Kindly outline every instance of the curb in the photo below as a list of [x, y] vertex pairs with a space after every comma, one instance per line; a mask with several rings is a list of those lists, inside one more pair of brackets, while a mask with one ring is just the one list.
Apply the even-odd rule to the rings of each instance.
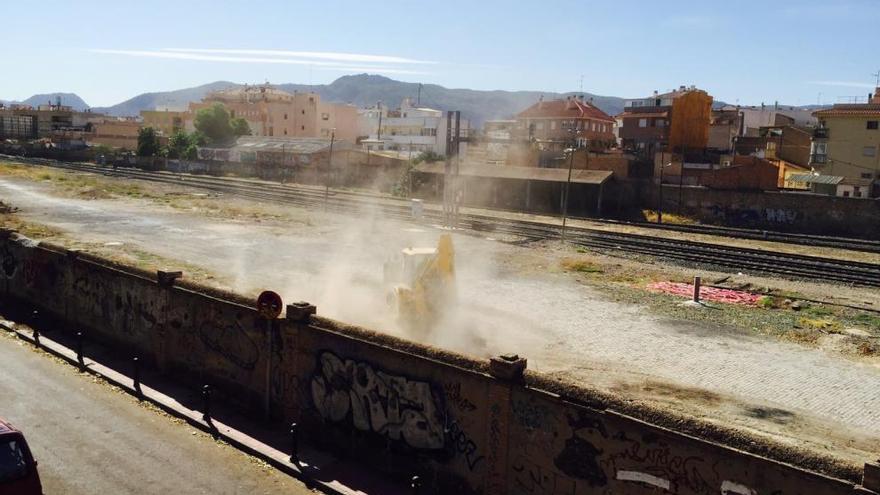
[[313, 480], [298, 467], [289, 461], [289, 455], [277, 450], [222, 423], [212, 419], [211, 424], [204, 421], [201, 412], [185, 408], [175, 400], [145, 385], [140, 384], [141, 394], [134, 387], [132, 379], [95, 361], [84, 356], [84, 365], [80, 367], [76, 352], [40, 334], [40, 345], [36, 344], [32, 334], [10, 326], [8, 321], [0, 321], [0, 328], [46, 352], [65, 361], [69, 364], [81, 369], [81, 372], [96, 376], [126, 392], [140, 401], [147, 401], [173, 417], [185, 420], [188, 424], [210, 435], [215, 439], [222, 440], [238, 450], [261, 460], [278, 470], [304, 483], [307, 489], [319, 489], [324, 493], [332, 495], [350, 495], [361, 492], [347, 488], [340, 484]]

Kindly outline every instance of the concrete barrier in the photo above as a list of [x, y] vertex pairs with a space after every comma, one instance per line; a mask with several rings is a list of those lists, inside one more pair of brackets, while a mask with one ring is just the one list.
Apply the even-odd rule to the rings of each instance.
[[66, 320], [71, 331], [77, 330], [144, 360], [192, 385], [211, 384], [221, 400], [235, 401], [244, 409], [287, 422], [296, 421], [311, 441], [327, 449], [352, 456], [392, 475], [418, 476], [439, 493], [529, 494], [646, 493], [706, 494], [829, 494], [878, 493], [876, 464], [867, 464], [865, 471], [747, 437], [658, 411], [632, 408], [594, 391], [559, 383], [523, 369], [524, 361], [510, 355], [487, 361], [424, 346], [315, 316], [309, 305], [289, 305], [286, 319], [265, 320], [246, 299], [169, 277], [118, 266], [84, 254], [34, 242], [7, 231], [0, 233], [0, 287], [5, 300], [30, 304]]

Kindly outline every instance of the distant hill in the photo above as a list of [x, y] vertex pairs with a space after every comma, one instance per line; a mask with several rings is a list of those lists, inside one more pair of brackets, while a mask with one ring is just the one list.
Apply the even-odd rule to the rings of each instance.
[[226, 81], [215, 82], [195, 87], [165, 92], [144, 93], [118, 104], [108, 107], [95, 107], [93, 111], [116, 116], [138, 116], [141, 110], [150, 110], [163, 107], [178, 108], [186, 108], [190, 102], [200, 101], [208, 92], [231, 87], [238, 86], [238, 84]]
[[[451, 89], [432, 84], [424, 84], [421, 93], [421, 105], [444, 110], [461, 110], [463, 118], [470, 119], [474, 125], [481, 125], [485, 120], [511, 117], [537, 101], [541, 95], [548, 99], [564, 97], [575, 93], [564, 94], [534, 91], [484, 91], [465, 89]], [[378, 101], [395, 108], [405, 97], [418, 98], [418, 83], [407, 83], [376, 75], [361, 74], [341, 77], [330, 84], [323, 85], [281, 84], [276, 87], [285, 91], [315, 91], [324, 101], [356, 104], [360, 106], [374, 105]], [[227, 81], [220, 81], [200, 86], [168, 92], [145, 93], [111, 107], [97, 107], [92, 110], [118, 116], [138, 115], [140, 111], [161, 107], [186, 107], [189, 102], [198, 101], [211, 91], [240, 85]], [[601, 96], [583, 93], [586, 98], [593, 98], [596, 105], [611, 116], [623, 110], [624, 98]]]
[[74, 110], [81, 111], [89, 108], [88, 104], [77, 95], [72, 93], [48, 93], [46, 94], [36, 94], [23, 101], [14, 101], [0, 100], [3, 104], [22, 104], [36, 107], [42, 105], [52, 104], [53, 105], [57, 103], [59, 98], [62, 106], [71, 106]]
[[[434, 84], [424, 84], [421, 89], [421, 105], [442, 110], [461, 110], [463, 118], [469, 119], [474, 126], [481, 126], [486, 120], [510, 118], [534, 103], [542, 96], [546, 99], [562, 98], [573, 94], [583, 94], [586, 99], [592, 98], [595, 105], [612, 116], [622, 112], [626, 99], [621, 97], [596, 95], [589, 93], [562, 93], [531, 91], [492, 91], [448, 88]], [[319, 85], [307, 85], [291, 83], [276, 85], [284, 91], [315, 91], [324, 101], [354, 104], [358, 106], [376, 105], [377, 100], [394, 109], [406, 97], [417, 98], [420, 84], [399, 81], [378, 75], [360, 74], [343, 76], [329, 84]], [[240, 86], [240, 84], [227, 81], [219, 81], [199, 86], [171, 91], [145, 93], [110, 107], [96, 107], [91, 110], [117, 116], [137, 116], [141, 111], [164, 107], [175, 108], [186, 108], [190, 102], [198, 102], [210, 91]], [[55, 96], [60, 96], [63, 104], [79, 109], [88, 107], [75, 93], [54, 93], [44, 95], [34, 95], [23, 103], [37, 105], [55, 101]], [[725, 104], [717, 100], [713, 105], [717, 108]], [[815, 108], [815, 105], [808, 105], [803, 108]]]

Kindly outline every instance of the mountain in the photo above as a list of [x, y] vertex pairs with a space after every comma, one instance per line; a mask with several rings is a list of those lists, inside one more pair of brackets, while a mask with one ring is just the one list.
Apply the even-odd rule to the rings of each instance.
[[59, 98], [62, 106], [71, 106], [74, 110], [81, 111], [89, 108], [88, 104], [77, 95], [72, 93], [48, 93], [46, 94], [36, 94], [21, 102], [13, 101], [0, 100], [3, 103], [7, 105], [12, 104], [20, 104], [29, 105], [35, 107], [42, 105], [56, 104]]
[[[461, 110], [463, 118], [469, 119], [474, 125], [480, 126], [485, 120], [510, 118], [534, 103], [542, 96], [546, 99], [560, 98], [576, 93], [559, 93], [532, 91], [486, 91], [466, 89], [453, 89], [433, 84], [422, 84], [420, 105], [443, 110]], [[419, 95], [419, 84], [402, 82], [378, 75], [361, 74], [340, 77], [329, 85], [315, 85], [281, 84], [278, 88], [287, 91], [313, 91], [319, 94], [324, 100], [350, 103], [360, 106], [375, 105], [378, 100], [391, 107], [396, 107], [405, 96], [417, 99]], [[624, 98], [594, 95], [589, 93], [583, 93], [587, 99], [593, 98], [593, 103], [608, 114], [613, 115], [623, 110]]]
[[150, 110], [164, 107], [173, 108], [186, 108], [190, 102], [200, 101], [208, 92], [240, 85], [227, 81], [218, 81], [204, 85], [172, 91], [162, 92], [144, 93], [118, 104], [108, 107], [96, 107], [91, 110], [116, 116], [138, 116], [141, 110]]
[[[433, 84], [423, 84], [421, 91], [421, 105], [444, 110], [461, 110], [463, 118], [470, 119], [473, 125], [480, 126], [485, 120], [509, 118], [536, 102], [543, 95], [545, 99], [561, 98], [575, 93], [559, 93], [532, 91], [485, 91], [465, 89], [452, 89]], [[400, 104], [404, 97], [418, 98], [419, 83], [407, 83], [376, 75], [361, 74], [341, 77], [327, 85], [307, 85], [290, 83], [277, 85], [279, 89], [290, 92], [297, 91], [312, 91], [320, 95], [323, 101], [355, 104], [359, 106], [375, 105], [378, 100], [393, 108]], [[140, 111], [163, 107], [186, 107], [188, 103], [198, 101], [211, 91], [240, 85], [226, 81], [219, 81], [200, 86], [168, 92], [145, 93], [113, 106], [93, 108], [93, 111], [119, 116], [138, 115]], [[596, 105], [611, 116], [623, 110], [624, 98], [600, 96], [583, 93], [586, 98], [593, 98]]]

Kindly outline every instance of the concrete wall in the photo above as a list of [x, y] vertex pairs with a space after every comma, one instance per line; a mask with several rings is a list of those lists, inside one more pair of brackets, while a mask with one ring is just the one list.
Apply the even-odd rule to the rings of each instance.
[[[701, 187], [680, 187], [667, 183], [664, 187], [663, 202], [664, 211], [685, 213], [707, 223], [782, 231], [880, 239], [880, 200], [848, 198], [793, 192], [761, 192], [713, 190]], [[659, 193], [657, 184], [643, 184], [639, 196], [643, 204], [652, 208], [657, 207]]]
[[[875, 491], [855, 491], [862, 471], [739, 434], [727, 434], [731, 445], [774, 454], [778, 462], [661, 427], [661, 423], [708, 438], [720, 438], [721, 429], [614, 401], [599, 393], [530, 373], [517, 377], [508, 361], [487, 362], [427, 347], [317, 317], [310, 317], [298, 307], [288, 307], [288, 319], [266, 321], [240, 297], [186, 284], [160, 285], [151, 276], [52, 246], [40, 246], [7, 231], [0, 236], [0, 290], [4, 299], [28, 303], [68, 320], [67, 327], [84, 330], [89, 340], [99, 340], [147, 361], [193, 385], [214, 384], [218, 396], [255, 412], [267, 408], [275, 420], [299, 422], [312, 441], [330, 450], [352, 455], [375, 468], [406, 476], [418, 473], [434, 493], [533, 494], [759, 494], [869, 494]], [[831, 477], [791, 466], [796, 461], [839, 477]]]

